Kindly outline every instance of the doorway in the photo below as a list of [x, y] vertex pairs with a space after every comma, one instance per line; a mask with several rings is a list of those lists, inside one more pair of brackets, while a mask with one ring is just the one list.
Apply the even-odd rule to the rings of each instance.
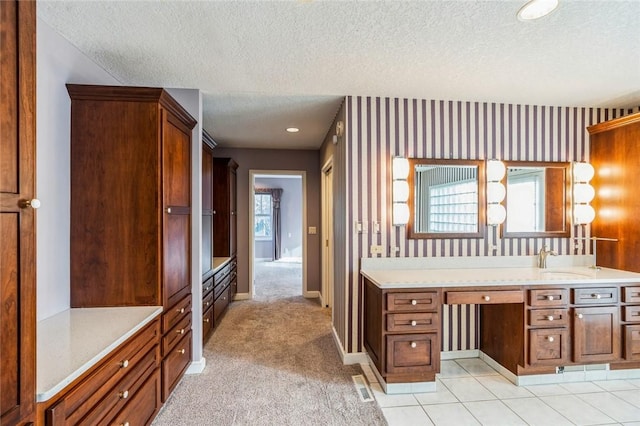
[[249, 291], [251, 298], [272, 299], [306, 296], [306, 215], [306, 171], [260, 171], [250, 170], [249, 188], [250, 200], [250, 214], [249, 228], [251, 248]]
[[334, 258], [333, 216], [333, 156], [322, 166], [321, 195], [322, 235], [322, 291], [321, 298], [323, 307], [331, 308], [333, 304]]

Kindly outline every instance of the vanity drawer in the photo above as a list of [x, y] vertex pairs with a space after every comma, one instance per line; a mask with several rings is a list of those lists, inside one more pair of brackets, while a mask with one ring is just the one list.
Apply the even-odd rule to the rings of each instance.
[[208, 278], [203, 284], [202, 289], [202, 295], [205, 296], [213, 289], [214, 285], [213, 277]]
[[438, 292], [421, 292], [419, 293], [387, 293], [386, 297], [387, 303], [387, 311], [436, 311], [438, 306], [439, 301]]
[[171, 330], [162, 338], [162, 353], [164, 357], [176, 343], [187, 333], [191, 330], [192, 315], [189, 313]]
[[112, 425], [149, 425], [161, 407], [160, 396], [161, 381], [159, 369], [156, 369], [146, 380], [146, 381], [126, 405], [111, 422]]
[[534, 366], [537, 365], [562, 365], [567, 362], [569, 349], [568, 329], [564, 328], [554, 329], [533, 329], [529, 330], [529, 364]]
[[192, 335], [190, 330], [175, 347], [171, 350], [169, 354], [165, 354], [165, 358], [162, 362], [162, 402], [167, 401], [166, 400], [177, 384], [191, 361], [191, 337]]
[[166, 310], [168, 311], [162, 315], [162, 328], [164, 333], [173, 328], [182, 318], [186, 314], [191, 311], [191, 294], [189, 294], [177, 303], [172, 307]]
[[207, 340], [206, 339], [213, 328], [214, 317], [213, 316], [213, 306], [212, 306], [207, 310], [205, 311], [203, 315], [202, 330], [203, 340]]
[[640, 286], [636, 286], [638, 287], [624, 287], [623, 290], [623, 301], [627, 303], [640, 303]]
[[218, 325], [218, 320], [227, 307], [229, 303], [229, 287], [227, 287], [215, 301], [213, 306], [214, 324], [216, 328]]
[[439, 331], [439, 315], [436, 313], [428, 313], [418, 312], [416, 313], [405, 313], [387, 314], [387, 320], [386, 329], [390, 332], [404, 332], [408, 331], [412, 332]]
[[203, 298], [202, 303], [202, 310], [203, 312], [210, 308], [213, 304], [214, 298], [214, 294], [215, 293], [211, 292]]
[[640, 322], [640, 306], [627, 306], [623, 307], [623, 321], [630, 322]]
[[386, 371], [391, 374], [436, 372], [438, 368], [439, 352], [438, 333], [426, 333], [422, 334], [386, 335]]
[[625, 348], [625, 360], [640, 360], [640, 325], [628, 325], [624, 326]]
[[553, 307], [566, 306], [568, 302], [568, 289], [534, 289], [528, 290], [529, 300], [529, 305], [533, 307]]
[[618, 289], [615, 287], [604, 287], [602, 288], [578, 288], [572, 289], [573, 295], [573, 303], [577, 305], [584, 305], [607, 304], [618, 303]]
[[450, 291], [446, 292], [446, 304], [491, 304], [514, 303], [523, 303], [524, 299], [523, 292], [522, 290], [491, 290], [483, 291], [480, 290], [476, 291]]
[[528, 311], [529, 315], [528, 322], [530, 326], [539, 327], [565, 327], [569, 325], [568, 316], [568, 309], [532, 309]]

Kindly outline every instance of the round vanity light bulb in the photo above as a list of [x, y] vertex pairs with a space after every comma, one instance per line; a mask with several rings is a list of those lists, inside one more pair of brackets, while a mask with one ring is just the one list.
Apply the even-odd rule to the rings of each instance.
[[409, 197], [409, 186], [407, 180], [394, 180], [393, 183], [393, 202], [399, 202], [406, 203]]
[[487, 181], [492, 182], [497, 182], [502, 180], [506, 172], [506, 168], [503, 162], [498, 160], [488, 160], [486, 166], [486, 175]]
[[575, 183], [573, 190], [574, 199], [574, 203], [588, 203], [594, 199], [595, 195], [595, 189], [590, 184], [586, 183]]
[[489, 204], [487, 207], [487, 223], [490, 225], [497, 225], [501, 224], [505, 221], [506, 217], [506, 210], [504, 206], [500, 204]]
[[574, 207], [574, 218], [575, 224], [588, 224], [592, 222], [595, 218], [595, 211], [591, 205], [585, 204], [575, 204]]
[[574, 182], [589, 182], [593, 177], [595, 172], [593, 167], [590, 163], [581, 162], [579, 163], [573, 163], [573, 170]]
[[549, 14], [558, 7], [559, 0], [530, 0], [519, 10], [517, 14], [517, 18], [522, 21], [526, 21], [538, 19]]
[[404, 225], [408, 223], [410, 213], [408, 205], [405, 203], [393, 203], [393, 225]]
[[409, 173], [409, 162], [407, 158], [401, 157], [394, 157], [392, 165], [392, 177], [394, 180], [401, 179], [407, 180]]
[[489, 182], [487, 185], [487, 203], [499, 203], [504, 200], [506, 195], [506, 191], [505, 187], [502, 183], [498, 182]]

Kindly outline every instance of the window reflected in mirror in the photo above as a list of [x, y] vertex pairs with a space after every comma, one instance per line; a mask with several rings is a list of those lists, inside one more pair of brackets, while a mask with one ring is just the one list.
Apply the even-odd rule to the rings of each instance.
[[506, 178], [506, 200], [507, 218], [504, 225], [503, 237], [539, 236], [569, 236], [569, 220], [570, 206], [568, 199], [570, 185], [569, 176], [569, 163], [557, 162], [506, 162], [507, 169]]
[[411, 213], [408, 226], [410, 238], [430, 238], [481, 237], [484, 233], [484, 185], [480, 185], [480, 178], [484, 176], [482, 163], [478, 161], [462, 160], [410, 159], [411, 169], [409, 180], [411, 191], [409, 202]]

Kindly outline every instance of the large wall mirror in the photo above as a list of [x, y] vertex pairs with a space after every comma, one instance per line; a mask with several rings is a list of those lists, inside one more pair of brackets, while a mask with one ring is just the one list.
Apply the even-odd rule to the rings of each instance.
[[409, 201], [410, 217], [407, 225], [409, 238], [483, 238], [485, 228], [485, 184], [484, 161], [476, 160], [454, 160], [409, 158], [410, 171], [408, 181], [410, 190]]
[[503, 237], [570, 237], [570, 217], [571, 212], [570, 195], [571, 191], [570, 172], [570, 162], [533, 162], [505, 161], [506, 170], [506, 206], [507, 216], [503, 228]]

